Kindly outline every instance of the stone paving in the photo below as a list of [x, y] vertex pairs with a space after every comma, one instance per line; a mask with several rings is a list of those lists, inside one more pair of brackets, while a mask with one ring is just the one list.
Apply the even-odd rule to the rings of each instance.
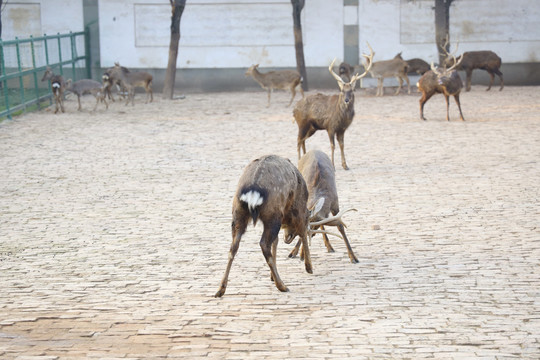
[[[501, 92], [475, 87], [461, 99], [466, 122], [459, 121], [454, 102], [451, 106], [451, 121], [446, 123], [444, 98], [434, 96], [425, 107], [426, 122], [418, 120], [418, 94], [374, 98], [374, 90], [357, 94], [357, 116], [345, 136], [348, 170], [336, 169], [341, 207], [355, 206], [359, 211], [345, 215], [349, 238], [360, 263], [350, 264], [343, 241], [331, 238], [336, 253], [327, 253], [320, 237], [314, 238], [311, 248], [314, 274], [308, 274], [299, 260], [286, 257], [292, 247], [280, 241], [277, 267], [290, 292], [281, 294], [273, 284], [258, 244], [262, 227], [249, 227], [233, 265], [225, 297], [214, 298], [226, 265], [229, 246], [232, 197], [244, 165], [259, 155], [274, 153], [296, 160], [296, 130], [286, 92], [275, 93], [270, 108], [266, 108], [266, 92], [193, 94], [181, 100], [144, 103], [138, 94], [134, 108], [115, 103], [106, 111], [76, 113], [76, 101], [68, 99], [65, 114], [55, 115], [46, 110], [0, 123], [0, 359], [115, 359], [176, 358], [201, 359], [540, 359], [540, 87], [507, 87]], [[329, 151], [327, 134], [320, 132], [307, 141], [308, 147]], [[85, 110], [92, 107], [92, 99], [86, 99]]]

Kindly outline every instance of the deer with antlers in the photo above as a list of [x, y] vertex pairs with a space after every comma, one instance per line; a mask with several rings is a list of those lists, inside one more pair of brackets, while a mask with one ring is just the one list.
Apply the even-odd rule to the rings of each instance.
[[[307, 204], [309, 195], [306, 183], [299, 171], [289, 160], [276, 155], [268, 155], [252, 161], [245, 169], [239, 180], [237, 190], [233, 200], [232, 215], [232, 239], [227, 266], [218, 291], [214, 297], [221, 297], [225, 293], [233, 260], [238, 250], [241, 238], [251, 219], [255, 226], [258, 220], [262, 221], [264, 228], [260, 243], [261, 249], [271, 272], [271, 277], [279, 291], [285, 292], [289, 290], [279, 276], [276, 265], [276, 253], [278, 241], [278, 235], [281, 228], [285, 229], [285, 243], [290, 244], [295, 237], [299, 236], [303, 246], [302, 251], [306, 272], [313, 273], [308, 241], [314, 233], [323, 231], [312, 229], [310, 221], [320, 211], [325, 199], [320, 199], [313, 209], [308, 209]], [[325, 224], [323, 219], [317, 226]]]
[[[306, 182], [309, 195], [307, 204], [309, 208], [314, 207], [322, 197], [324, 200], [321, 210], [316, 213], [311, 224], [312, 228], [320, 226], [323, 231], [325, 231], [324, 226], [336, 226], [342, 235], [328, 233], [344, 240], [351, 263], [355, 263], [359, 262], [353, 251], [345, 232], [345, 225], [341, 219], [344, 213], [355, 209], [348, 209], [340, 212], [334, 168], [329, 157], [323, 152], [319, 150], [311, 150], [304, 155], [300, 160], [298, 164], [298, 168]], [[326, 232], [322, 234], [324, 243], [328, 252], [335, 252], [328, 239], [328, 235]], [[300, 239], [288, 257], [295, 257], [298, 253], [299, 249], [302, 244]], [[330, 212], [333, 216], [329, 217]]]
[[447, 108], [446, 120], [449, 121], [449, 96], [453, 96], [458, 107], [461, 120], [464, 121], [464, 119], [461, 108], [459, 96], [463, 86], [462, 81], [456, 69], [459, 65], [463, 58], [456, 60], [455, 55], [447, 53], [454, 58], [453, 65], [449, 68], [443, 67], [438, 68], [434, 66], [433, 61], [431, 64], [431, 70], [425, 73], [419, 80], [417, 84], [419, 90], [422, 94], [420, 101], [420, 115], [421, 119], [426, 120], [424, 116], [423, 109], [426, 102], [434, 95], [440, 93], [444, 95], [445, 97]]
[[354, 91], [357, 81], [366, 76], [371, 67], [374, 53], [370, 46], [370, 55], [362, 55], [369, 60], [369, 64], [362, 75], [357, 74], [353, 75], [350, 81], [346, 82], [337, 74], [332, 70], [336, 59], [329, 65], [329, 71], [336, 80], [341, 92], [336, 95], [331, 95], [317, 94], [309, 96], [299, 101], [296, 105], [293, 111], [293, 115], [298, 127], [297, 147], [298, 159], [301, 159], [301, 150], [306, 153], [305, 141], [310, 137], [318, 130], [326, 129], [330, 140], [332, 165], [334, 165], [334, 156], [335, 144], [334, 140], [336, 136], [341, 152], [342, 167], [347, 171], [349, 168], [346, 163], [344, 151], [344, 134], [346, 130], [352, 122], [354, 117]]

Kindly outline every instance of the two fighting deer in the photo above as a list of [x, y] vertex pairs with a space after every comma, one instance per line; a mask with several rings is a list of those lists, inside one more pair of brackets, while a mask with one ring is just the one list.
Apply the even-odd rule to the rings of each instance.
[[[307, 184], [301, 172], [287, 159], [274, 155], [268, 155], [252, 161], [245, 169], [239, 181], [232, 208], [232, 237], [227, 266], [220, 287], [215, 296], [220, 298], [225, 293], [233, 260], [239, 248], [240, 241], [251, 219], [254, 225], [260, 220], [264, 226], [260, 244], [262, 252], [270, 269], [271, 277], [278, 289], [283, 292], [289, 291], [278, 274], [276, 263], [276, 255], [279, 230], [284, 227], [286, 244], [290, 244], [297, 235], [300, 239], [295, 252], [301, 244], [302, 248], [301, 252], [306, 271], [313, 273], [309, 247], [309, 243], [313, 234], [327, 231], [315, 229], [324, 225], [337, 226], [348, 245], [342, 226], [341, 216], [350, 209], [340, 212], [335, 189], [334, 178], [327, 174], [333, 174], [333, 168], [328, 157], [319, 162], [322, 156], [318, 154], [307, 156], [302, 166], [303, 172], [311, 174]], [[339, 213], [331, 217], [326, 217], [330, 211]], [[353, 253], [350, 261], [358, 261]], [[349, 257], [352, 252], [348, 244]]]

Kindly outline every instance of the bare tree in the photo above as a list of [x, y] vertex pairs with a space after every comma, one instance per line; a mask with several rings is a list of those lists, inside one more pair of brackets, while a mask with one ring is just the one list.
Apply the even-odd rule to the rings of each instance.
[[293, 8], [293, 24], [295, 44], [296, 58], [297, 65], [297, 69], [300, 74], [302, 78], [302, 89], [307, 92], [308, 88], [308, 84], [305, 64], [303, 48], [303, 41], [301, 23], [301, 12], [305, 4], [305, 0], [290, 0]]
[[450, 46], [449, 41], [449, 29], [450, 7], [453, 1], [454, 0], [435, 0], [435, 33], [437, 49], [439, 54], [439, 64], [443, 64], [445, 60]]
[[169, 56], [167, 69], [164, 81], [163, 96], [164, 99], [172, 99], [175, 81], [177, 64], [178, 48], [181, 35], [180, 32], [180, 22], [185, 6], [186, 0], [169, 0], [171, 5], [172, 14], [171, 19], [171, 33], [169, 49]]

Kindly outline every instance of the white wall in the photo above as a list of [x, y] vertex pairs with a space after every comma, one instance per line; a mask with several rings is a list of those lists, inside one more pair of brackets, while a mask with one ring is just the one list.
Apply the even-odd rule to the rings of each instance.
[[2, 14], [2, 37], [3, 41], [12, 40], [16, 37], [22, 38], [26, 38], [30, 36], [40, 36], [44, 34], [52, 35], [59, 33], [76, 32], [83, 31], [84, 27], [83, 16], [83, 0], [17, 0], [15, 1], [4, 1], [4, 8]]
[[[453, 52], [455, 44], [459, 40], [458, 54], [473, 50], [491, 50], [499, 54], [504, 63], [535, 62], [540, 61], [540, 27], [538, 23], [540, 16], [540, 1], [522, 0], [455, 0], [452, 4], [450, 12], [450, 38]], [[439, 60], [435, 43], [434, 0], [360, 0], [359, 9], [359, 24], [360, 52], [368, 52], [366, 40], [376, 52], [375, 61], [389, 59], [402, 50], [404, 59], [419, 57], [429, 62]]]
[[[296, 65], [294, 45], [292, 10], [290, 0], [189, 0], [186, 5], [181, 21], [181, 38], [177, 66], [181, 68], [233, 68], [246, 67], [259, 62], [261, 66], [292, 67]], [[170, 32], [171, 10], [168, 2], [161, 0], [108, 0], [99, 2], [99, 11], [101, 42], [101, 62], [104, 67], [111, 66], [117, 61], [128, 67], [165, 68], [167, 63]], [[343, 40], [342, 6], [339, 1], [317, 0], [306, 1], [302, 22], [304, 37], [304, 49], [307, 66], [326, 66], [334, 57], [343, 55]]]

